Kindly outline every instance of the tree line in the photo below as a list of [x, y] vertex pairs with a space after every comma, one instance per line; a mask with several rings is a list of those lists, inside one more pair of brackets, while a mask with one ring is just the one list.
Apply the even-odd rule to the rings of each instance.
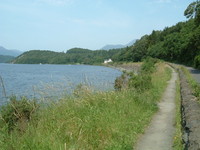
[[160, 31], [154, 31], [149, 35], [145, 35], [138, 40], [136, 42], [132, 47], [128, 47], [124, 50], [119, 53], [117, 59], [118, 57], [117, 61], [133, 61], [135, 62], [140, 61], [145, 58], [149, 56], [156, 58], [162, 59], [168, 61], [180, 63], [188, 65], [192, 65], [198, 68], [200, 68], [200, 2], [198, 1], [197, 1], [190, 4], [185, 11], [184, 14], [189, 20], [185, 22], [180, 22], [175, 25], [171, 27], [166, 27], [164, 30]]
[[41, 64], [39, 63], [46, 64], [99, 64], [103, 62], [104, 62], [105, 59], [113, 58], [121, 49], [116, 49], [105, 51], [107, 50], [97, 50], [95, 51], [87, 49], [78, 48], [74, 48], [69, 50], [65, 53], [63, 52], [55, 52], [47, 50], [33, 50], [26, 52], [19, 56], [13, 61], [14, 63], [25, 64]]
[[6, 63], [11, 61], [16, 57], [12, 56], [4, 55], [0, 55], [0, 63]]
[[188, 6], [184, 13], [185, 17], [189, 19], [184, 22], [180, 22], [173, 26], [167, 27], [161, 31], [157, 31], [153, 30], [151, 34], [142, 36], [139, 40], [137, 40], [133, 46], [128, 47], [120, 49], [108, 50], [110, 51], [100, 50], [93, 51], [88, 49], [74, 48], [69, 50], [65, 53], [61, 53], [49, 51], [42, 51], [36, 50], [27, 52], [18, 57], [14, 62], [17, 63], [37, 63], [60, 64], [76, 63], [85, 64], [95, 64], [102, 63], [106, 59], [110, 58], [116, 62], [137, 62], [142, 60], [147, 57], [157, 58], [172, 62], [195, 66], [196, 68], [200, 68], [200, 1], [197, 0]]

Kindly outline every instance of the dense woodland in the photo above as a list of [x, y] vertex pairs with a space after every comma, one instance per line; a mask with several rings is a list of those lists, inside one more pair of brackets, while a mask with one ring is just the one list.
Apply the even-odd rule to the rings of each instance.
[[195, 24], [195, 21], [196, 20], [192, 19], [186, 22], [181, 22], [177, 24], [174, 26], [165, 28], [163, 31], [154, 31], [149, 35], [144, 35], [140, 40], [136, 41], [135, 45], [126, 49], [119, 54], [118, 61], [140, 61], [144, 58], [148, 56], [174, 62], [183, 63], [188, 65], [192, 65], [197, 63], [197, 60], [199, 56], [200, 44], [200, 26]]
[[180, 22], [175, 25], [171, 27], [167, 27], [162, 31], [154, 31], [149, 35], [145, 35], [139, 40], [137, 40], [133, 47], [128, 47], [128, 48], [124, 50], [119, 54], [117, 58], [118, 58], [117, 61], [140, 61], [144, 58], [148, 56], [161, 59], [168, 61], [186, 64], [187, 65], [192, 65], [198, 68], [200, 68], [200, 2], [196, 0], [196, 2], [191, 3], [185, 11], [184, 14], [189, 20], [185, 22]]
[[98, 50], [94, 51], [86, 49], [76, 48], [75, 48], [68, 50], [66, 53], [62, 52], [57, 52], [41, 50], [33, 50], [26, 52], [19, 56], [12, 62], [16, 63], [37, 64], [41, 63], [44, 64], [98, 64], [102, 63], [105, 59], [107, 59], [111, 58], [121, 51], [121, 49], [115, 50], [108, 50], [110, 51], [102, 50]]
[[72, 63], [91, 64], [95, 64], [102, 63], [106, 59], [110, 58], [116, 62], [127, 62], [131, 61], [136, 62], [140, 61], [148, 56], [161, 59], [168, 61], [186, 64], [187, 65], [191, 65], [200, 68], [200, 14], [199, 10], [200, 6], [200, 1], [192, 2], [185, 11], [184, 14], [188, 20], [185, 22], [180, 22], [175, 25], [171, 27], [167, 27], [161, 31], [154, 31], [149, 35], [145, 35], [140, 39], [136, 41], [134, 45], [126, 48], [120, 49], [108, 50], [110, 51], [100, 50], [93, 51], [86, 49], [75, 48], [69, 50], [65, 53], [60, 53], [48, 51], [40, 51], [38, 50], [26, 52], [17, 58], [14, 62], [17, 63], [34, 63], [65, 64]]

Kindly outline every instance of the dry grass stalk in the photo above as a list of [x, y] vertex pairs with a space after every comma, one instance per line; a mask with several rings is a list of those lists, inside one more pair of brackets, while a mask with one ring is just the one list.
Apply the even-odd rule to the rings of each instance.
[[0, 75], [0, 82], [3, 89], [3, 94], [6, 98], [7, 97], [5, 88], [3, 80], [3, 79]]

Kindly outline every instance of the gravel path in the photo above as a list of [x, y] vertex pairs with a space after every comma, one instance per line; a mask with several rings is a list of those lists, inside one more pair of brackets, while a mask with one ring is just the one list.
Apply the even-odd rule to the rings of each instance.
[[141, 137], [138, 142], [136, 146], [136, 150], [172, 150], [174, 132], [175, 130], [174, 123], [175, 125], [175, 104], [176, 86], [176, 82], [178, 75], [173, 69], [172, 76], [172, 78], [171, 78], [162, 98], [158, 105], [160, 110], [156, 113], [151, 122], [145, 133]]

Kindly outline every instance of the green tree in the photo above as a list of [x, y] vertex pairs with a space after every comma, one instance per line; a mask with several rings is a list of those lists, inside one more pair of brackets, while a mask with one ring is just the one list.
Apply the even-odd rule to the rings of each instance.
[[199, 25], [200, 23], [200, 1], [198, 0], [196, 2], [192, 2], [187, 8], [184, 13], [184, 14], [186, 17], [187, 18], [194, 18], [196, 23]]

